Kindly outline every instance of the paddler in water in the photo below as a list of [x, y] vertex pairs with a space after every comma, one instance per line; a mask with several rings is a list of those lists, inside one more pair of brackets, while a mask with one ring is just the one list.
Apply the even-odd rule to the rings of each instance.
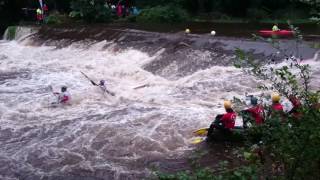
[[115, 94], [107, 89], [105, 82], [105, 80], [100, 80], [99, 84], [98, 85], [101, 89], [102, 91], [107, 93], [113, 96], [115, 96]]
[[62, 86], [61, 88], [61, 92], [60, 93], [58, 92], [54, 92], [54, 94], [58, 96], [57, 104], [69, 104], [71, 99], [71, 95], [70, 94], [67, 90], [67, 87], [66, 86]]
[[97, 85], [104, 91], [102, 92], [107, 92], [108, 91], [106, 85], [105, 84], [105, 80], [100, 80], [99, 84]]
[[218, 129], [225, 133], [230, 133], [233, 128], [234, 130], [235, 125], [236, 115], [235, 111], [232, 109], [232, 105], [230, 101], [224, 101], [224, 106], [226, 113], [224, 114], [217, 115], [214, 121], [210, 126], [207, 136], [210, 138], [210, 137], [213, 133], [214, 129]]

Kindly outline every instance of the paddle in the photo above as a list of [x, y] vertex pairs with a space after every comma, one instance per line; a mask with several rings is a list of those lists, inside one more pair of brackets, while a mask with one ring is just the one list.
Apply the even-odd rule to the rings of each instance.
[[134, 88], [135, 90], [137, 89], [146, 88], [144, 87], [149, 87], [151, 85], [149, 84], [145, 84]]
[[105, 88], [105, 92], [106, 92], [112, 96], [115, 96], [115, 93], [111, 92], [106, 89]]
[[98, 84], [97, 84], [92, 80], [84, 73], [81, 71], [80, 71], [84, 76], [85, 77], [93, 84], [91, 85], [98, 86]]
[[91, 85], [98, 86], [105, 92], [106, 92], [112, 96], [115, 96], [115, 93], [111, 92], [106, 89], [101, 87], [101, 86], [96, 83], [91, 79], [84, 73], [81, 71], [80, 71], [83, 75], [85, 77], [93, 84]]

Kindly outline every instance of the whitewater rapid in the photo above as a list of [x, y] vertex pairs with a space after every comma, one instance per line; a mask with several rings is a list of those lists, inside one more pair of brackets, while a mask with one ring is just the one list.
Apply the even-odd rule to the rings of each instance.
[[[84, 179], [140, 179], [150, 175], [152, 167], [157, 167], [163, 160], [179, 158], [187, 151], [196, 148], [189, 143], [192, 136], [192, 131], [198, 128], [208, 126], [216, 115], [223, 112], [223, 100], [235, 97], [242, 98], [246, 93], [253, 94], [260, 93], [256, 86], [261, 82], [232, 66], [214, 66], [175, 80], [169, 80], [163, 77], [155, 75], [143, 68], [147, 64], [161, 56], [162, 50], [151, 56], [146, 53], [133, 49], [114, 50], [113, 46], [104, 47], [111, 43], [107, 41], [93, 42], [81, 42], [71, 43], [68, 47], [59, 48], [55, 46], [33, 46], [31, 40], [27, 39], [21, 42], [13, 41], [0, 41], [0, 175], [0, 179], [76, 179], [80, 177]], [[48, 87], [52, 86], [58, 92], [64, 84], [73, 97], [71, 105], [53, 108], [49, 105], [56, 99]], [[107, 88], [116, 94], [115, 97], [102, 93], [100, 89], [94, 86], [82, 75], [81, 70], [97, 82], [102, 79], [106, 80]], [[313, 64], [319, 70], [319, 62]]]

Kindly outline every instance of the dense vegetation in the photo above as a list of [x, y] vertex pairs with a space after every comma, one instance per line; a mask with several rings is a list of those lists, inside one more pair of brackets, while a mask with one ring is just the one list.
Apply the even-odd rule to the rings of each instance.
[[[307, 19], [312, 16], [315, 21], [319, 15], [320, 4], [319, 0], [238, 0], [159, 0], [155, 1], [147, 0], [121, 0], [125, 3], [136, 6], [143, 11], [138, 19], [142, 21], [171, 22], [202, 20], [209, 20], [224, 19], [229, 20], [236, 19], [255, 20], [282, 19], [284, 20]], [[43, 0], [49, 6], [49, 10], [54, 11], [54, 10], [67, 15], [72, 12], [71, 16], [78, 19], [81, 18], [87, 21], [91, 21], [105, 22], [111, 20], [111, 12], [103, 5], [108, 1], [104, 0]], [[22, 20], [31, 21], [35, 21], [35, 8], [39, 7], [38, 0], [0, 0], [0, 22], [2, 31], [6, 26], [14, 24]], [[113, 2], [116, 4], [120, 1], [109, 0], [109, 2]], [[28, 7], [29, 11], [21, 10]], [[187, 12], [190, 16], [186, 15]]]
[[[180, 172], [176, 174], [169, 174], [157, 173], [157, 177], [162, 180], [193, 180], [200, 179], [204, 180], [219, 179], [314, 179], [320, 179], [320, 156], [319, 152], [320, 142], [320, 106], [319, 102], [320, 98], [320, 91], [310, 89], [311, 73], [311, 67], [307, 64], [301, 64], [298, 52], [293, 56], [281, 50], [280, 42], [275, 39], [264, 39], [256, 36], [260, 40], [269, 42], [271, 46], [287, 58], [287, 62], [281, 66], [272, 66], [272, 60], [266, 59], [262, 64], [256, 61], [248, 54], [239, 49], [236, 52], [238, 58], [235, 62], [235, 66], [243, 69], [244, 73], [248, 73], [268, 83], [259, 87], [261, 90], [276, 91], [280, 93], [287, 98], [293, 96], [299, 99], [304, 103], [297, 111], [300, 116], [279, 114], [281, 116], [265, 116], [265, 124], [251, 127], [243, 134], [246, 140], [246, 144], [245, 148], [242, 147], [238, 150], [244, 152], [238, 157], [245, 159], [245, 163], [230, 170], [223, 167], [219, 169], [210, 170], [204, 167], [198, 167], [192, 171]], [[302, 37], [298, 29], [292, 26], [289, 27], [296, 32], [296, 41], [297, 45], [301, 43]], [[235, 99], [238, 103], [242, 103], [239, 100]], [[268, 111], [268, 106], [264, 108]], [[268, 96], [263, 97], [268, 99]]]
[[92, 1], [84, 0], [72, 0], [70, 6], [72, 10], [70, 14], [70, 16], [74, 18], [83, 19], [88, 22], [108, 22], [111, 18], [111, 10], [105, 6], [105, 0], [90, 0]]

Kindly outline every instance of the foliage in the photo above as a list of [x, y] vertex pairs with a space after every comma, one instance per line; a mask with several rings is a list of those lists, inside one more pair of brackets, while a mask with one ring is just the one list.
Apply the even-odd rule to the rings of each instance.
[[7, 29], [7, 33], [5, 35], [7, 36], [5, 38], [9, 40], [13, 40], [14, 39], [16, 35], [16, 31], [17, 27], [15, 26], [9, 26]]
[[48, 24], [58, 24], [62, 23], [62, 18], [64, 18], [60, 15], [56, 14], [50, 14], [49, 16], [45, 18], [45, 23]]
[[142, 10], [142, 11], [137, 18], [138, 21], [145, 22], [162, 22], [160, 23], [182, 22], [187, 20], [188, 16], [185, 10], [182, 9], [182, 8], [171, 5], [168, 5], [164, 6], [158, 6]]
[[71, 6], [72, 12], [70, 12], [70, 17], [75, 18], [82, 19], [88, 22], [107, 22], [111, 20], [111, 10], [105, 6], [105, 1], [103, 0], [74, 0], [72, 1], [71, 2]]
[[196, 170], [192, 172], [188, 171], [179, 172], [175, 174], [156, 173], [157, 176], [159, 180], [237, 180], [241, 179], [246, 180], [244, 179], [258, 180], [257, 169], [257, 167], [253, 165], [240, 167], [240, 168], [231, 169], [231, 170], [227, 169], [225, 165], [221, 163], [219, 168], [215, 171], [211, 170], [208, 168], [201, 168]]
[[276, 91], [282, 94], [286, 97], [293, 95], [297, 97], [304, 103], [298, 111], [302, 115], [298, 117], [292, 115], [272, 116], [267, 116], [265, 125], [251, 128], [249, 131], [249, 136], [263, 141], [266, 151], [273, 164], [277, 164], [280, 168], [278, 174], [272, 174], [278, 178], [282, 176], [288, 179], [300, 179], [304, 178], [311, 179], [320, 179], [320, 174], [318, 173], [320, 158], [320, 154], [318, 153], [320, 141], [320, 113], [318, 108], [319, 96], [319, 92], [313, 92], [310, 88], [310, 82], [311, 72], [309, 64], [300, 64], [299, 51], [298, 46], [302, 39], [298, 28], [288, 25], [295, 32], [297, 47], [295, 56], [290, 55], [281, 49], [279, 40], [273, 39], [265, 39], [258, 37], [255, 38], [268, 42], [287, 59], [286, 65], [273, 65], [271, 61], [265, 64], [261, 64], [255, 61], [241, 50], [237, 50], [237, 53], [239, 61], [235, 62], [237, 67], [242, 67], [244, 71], [270, 83], [261, 87], [264, 90], [269, 90]]

